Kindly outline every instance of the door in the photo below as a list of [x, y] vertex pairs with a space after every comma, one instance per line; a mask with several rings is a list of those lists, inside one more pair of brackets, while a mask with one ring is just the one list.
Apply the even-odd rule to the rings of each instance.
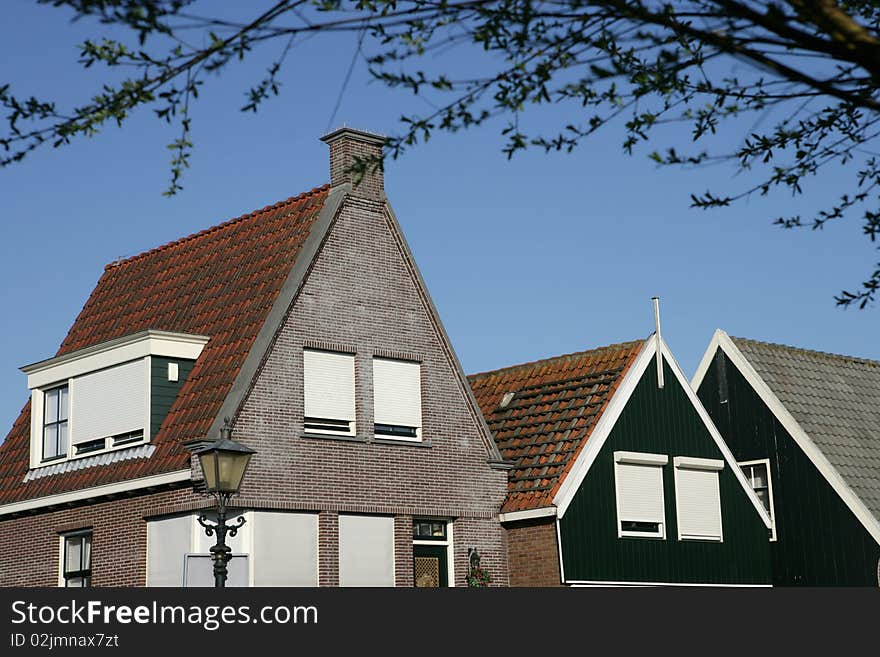
[[414, 587], [448, 587], [448, 575], [447, 546], [414, 545]]

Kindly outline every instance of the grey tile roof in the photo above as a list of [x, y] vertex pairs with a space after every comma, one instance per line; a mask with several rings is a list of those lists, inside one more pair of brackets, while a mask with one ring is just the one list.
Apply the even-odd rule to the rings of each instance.
[[876, 518], [880, 521], [880, 362], [852, 357], [825, 353], [731, 337], [731, 339], [809, 437]]

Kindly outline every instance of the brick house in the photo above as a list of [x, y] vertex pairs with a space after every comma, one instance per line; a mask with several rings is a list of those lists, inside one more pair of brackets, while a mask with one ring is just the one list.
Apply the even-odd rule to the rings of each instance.
[[608, 585], [715, 585], [764, 586], [770, 585], [769, 517], [662, 339], [655, 333], [650, 338], [537, 361], [470, 376], [471, 385], [503, 456], [513, 464], [501, 518], [508, 535], [510, 582], [511, 586]]
[[54, 358], [24, 367], [31, 396], [0, 449], [0, 534], [3, 538], [2, 586], [196, 586], [210, 584], [209, 542], [194, 518], [212, 502], [198, 491], [202, 481], [192, 447], [217, 438], [225, 416], [232, 419], [234, 439], [256, 450], [236, 504], [248, 522], [231, 542], [230, 585], [464, 585], [470, 548], [477, 549], [496, 586], [508, 584], [506, 535], [497, 516], [507, 490], [507, 468], [484, 421], [384, 193], [382, 169], [357, 173], [355, 163], [381, 154], [383, 139], [345, 127], [322, 138], [330, 147], [331, 183], [134, 257], [108, 265]]

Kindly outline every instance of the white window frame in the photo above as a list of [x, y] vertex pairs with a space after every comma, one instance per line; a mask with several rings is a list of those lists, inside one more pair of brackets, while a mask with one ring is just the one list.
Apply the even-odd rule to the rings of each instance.
[[[614, 459], [614, 476], [617, 538], [639, 538], [657, 540], [664, 540], [666, 535], [665, 474], [664, 469], [669, 460], [668, 455], [661, 454], [621, 451], [613, 452]], [[619, 470], [621, 465], [640, 465], [660, 468], [661, 472], [660, 501], [663, 512], [663, 518], [659, 525], [657, 532], [640, 532], [621, 529], [623, 520], [620, 514]]]
[[[423, 374], [423, 364], [421, 361], [389, 357], [378, 355], [372, 356], [373, 380], [373, 433], [375, 438], [381, 440], [385, 440], [407, 442], [422, 442], [423, 438], [423, 434], [424, 414], [422, 388]], [[384, 434], [376, 433], [375, 428], [377, 423], [375, 409], [376, 404], [375, 401], [376, 385], [375, 380], [375, 364], [377, 360], [404, 363], [418, 367], [419, 381], [418, 389], [419, 407], [419, 423], [415, 428], [415, 436], [405, 436]], [[402, 425], [390, 425], [393, 426], [404, 426]]]
[[[673, 462], [676, 502], [676, 520], [678, 541], [691, 541], [723, 543], [723, 518], [721, 502], [720, 472], [724, 467], [724, 459], [711, 459], [692, 457], [674, 457]], [[709, 471], [714, 472], [718, 480], [718, 515], [720, 523], [718, 536], [708, 536], [683, 534], [681, 530], [680, 513], [681, 505], [679, 501], [681, 497], [678, 472], [683, 469]]]
[[[455, 586], [454, 555], [453, 520], [445, 521], [446, 527], [446, 539], [440, 540], [413, 539], [413, 545], [437, 546], [445, 546], [447, 553], [447, 587], [451, 588]], [[412, 521], [424, 520], [428, 521], [432, 520], [436, 521], [438, 520], [423, 516], [413, 516]]]
[[[769, 458], [737, 462], [741, 469], [745, 466], [764, 465], [766, 468], [768, 493], [770, 505], [769, 515], [771, 523], [771, 535], [769, 540], [772, 542], [777, 542], [777, 536], [775, 518], [775, 510], [773, 488], [772, 477]], [[743, 470], [743, 474], [746, 478], [747, 483], [754, 489], [750, 476]]]
[[[303, 432], [311, 434], [316, 434], [344, 436], [355, 436], [357, 432], [357, 416], [358, 410], [357, 387], [357, 359], [355, 352], [316, 348], [305, 346], [303, 350], [303, 368], [302, 373], [303, 389], [302, 406]], [[307, 382], [305, 359], [308, 352], [324, 353], [351, 358], [353, 371], [352, 378], [352, 396], [354, 404], [352, 411], [352, 419], [348, 421], [349, 425], [347, 430], [324, 429], [313, 427], [306, 427], [306, 400], [308, 381]], [[342, 418], [314, 418], [316, 419], [346, 421]]]
[[89, 574], [90, 584], [88, 588], [94, 587], [91, 583], [93, 579], [93, 551], [94, 535], [93, 528], [78, 529], [80, 530], [65, 531], [59, 535], [58, 581], [58, 588], [67, 588], [65, 575], [66, 569], [66, 542], [68, 538], [79, 536], [88, 535], [90, 540], [89, 557]]

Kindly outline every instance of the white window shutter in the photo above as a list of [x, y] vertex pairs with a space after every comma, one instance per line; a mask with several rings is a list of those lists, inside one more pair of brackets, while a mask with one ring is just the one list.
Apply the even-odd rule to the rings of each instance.
[[701, 538], [713, 540], [722, 540], [722, 521], [720, 501], [719, 475], [717, 470], [677, 468], [676, 475], [678, 530], [680, 538]]
[[362, 587], [387, 587], [394, 586], [394, 519], [390, 517], [340, 515], [338, 519], [339, 523], [339, 586]]
[[147, 383], [146, 359], [141, 359], [75, 378], [71, 380], [71, 420], [70, 435], [72, 444], [76, 445], [107, 437], [144, 430], [146, 421]]
[[649, 523], [665, 523], [663, 488], [663, 467], [656, 465], [644, 465], [628, 463], [617, 463], [615, 467], [618, 502], [618, 514], [620, 521], [642, 522]]
[[305, 399], [304, 416], [310, 418], [333, 419], [353, 422], [355, 418], [355, 355], [306, 349], [304, 353], [304, 377]]
[[318, 585], [318, 514], [271, 512], [254, 512], [252, 519], [252, 529], [254, 537], [254, 586], [314, 587]]
[[374, 422], [380, 424], [420, 428], [422, 424], [421, 393], [421, 368], [419, 363], [381, 358], [373, 358], [374, 399]]
[[178, 587], [183, 585], [184, 563], [185, 554], [190, 552], [192, 523], [192, 516], [186, 515], [147, 521], [148, 538], [147, 582], [150, 587]]

